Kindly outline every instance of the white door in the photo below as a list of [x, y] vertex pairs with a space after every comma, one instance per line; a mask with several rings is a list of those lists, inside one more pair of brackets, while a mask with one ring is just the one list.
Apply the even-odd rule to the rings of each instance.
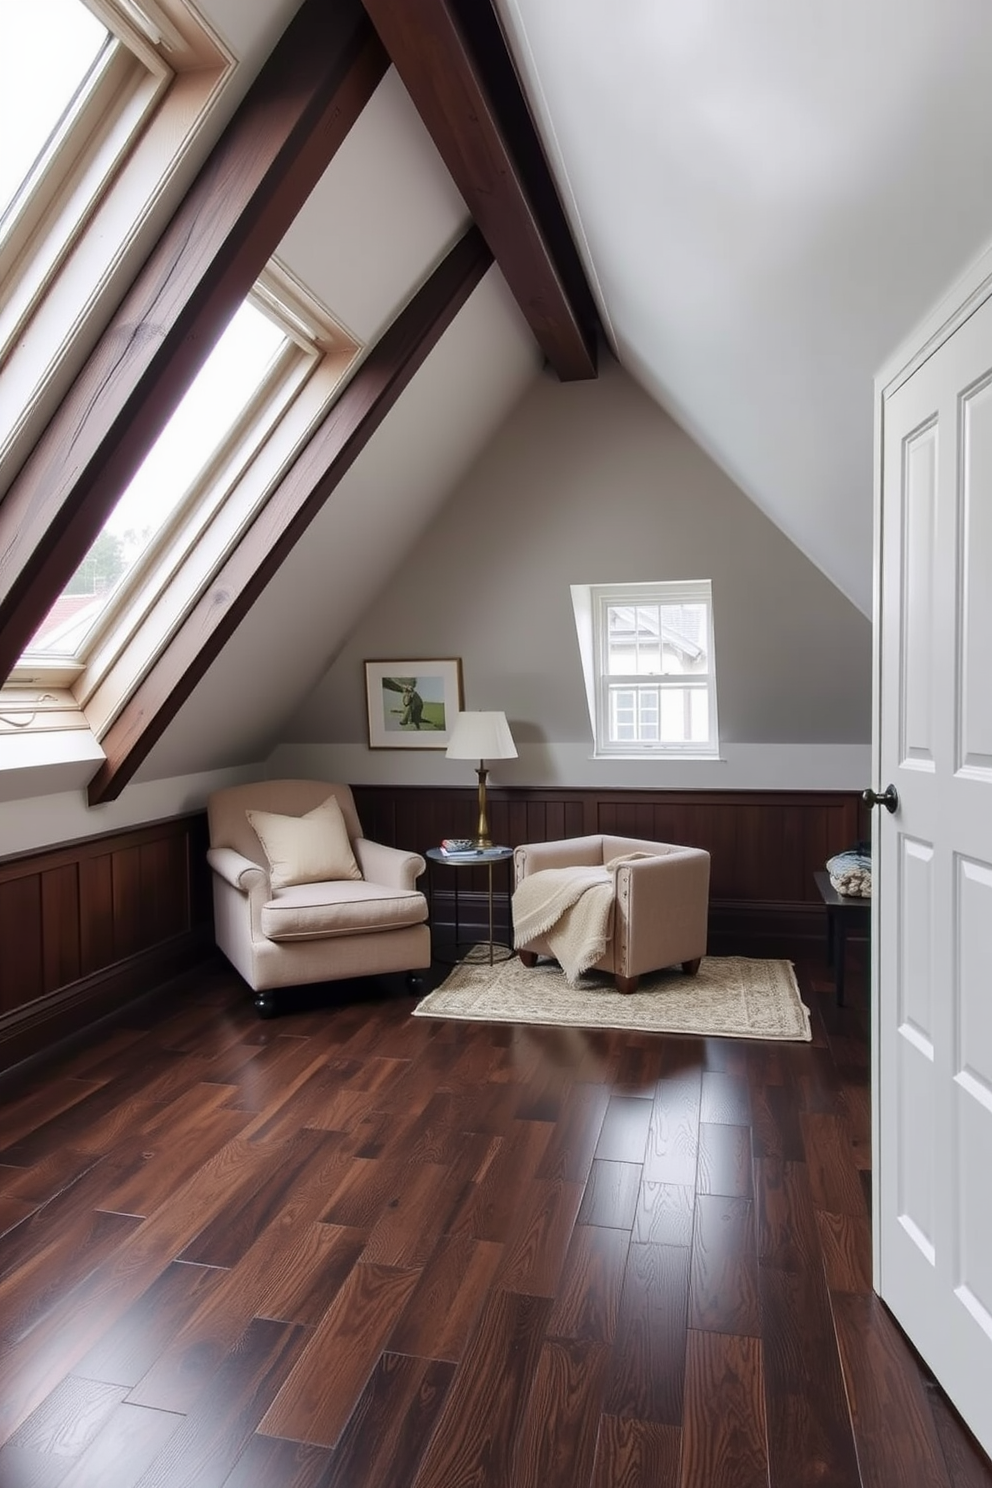
[[907, 379], [881, 396], [880, 583], [877, 605], [876, 790], [894, 783], [900, 804], [894, 813], [876, 808], [875, 1115], [876, 1287], [987, 1452], [992, 1453], [992, 297], [971, 311]]

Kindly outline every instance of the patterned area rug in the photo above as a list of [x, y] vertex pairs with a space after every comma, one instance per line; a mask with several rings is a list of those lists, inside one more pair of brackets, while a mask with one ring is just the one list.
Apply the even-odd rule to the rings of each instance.
[[534, 969], [526, 969], [517, 958], [493, 965], [462, 962], [442, 984], [416, 1007], [414, 1015], [488, 1022], [516, 1022], [772, 1040], [810, 1041], [809, 1011], [801, 1000], [792, 964], [786, 960], [705, 957], [695, 978], [673, 968], [642, 977], [637, 993], [625, 996], [614, 991], [612, 979], [595, 971], [584, 975], [576, 988], [569, 987], [557, 963], [542, 959]]

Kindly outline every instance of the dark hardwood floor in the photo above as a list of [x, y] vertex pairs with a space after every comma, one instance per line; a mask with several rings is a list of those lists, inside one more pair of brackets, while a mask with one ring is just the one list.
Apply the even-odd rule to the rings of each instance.
[[545, 1488], [992, 1488], [992, 1472], [870, 1288], [869, 1087], [863, 976], [849, 975], [847, 1008], [835, 1008], [825, 966], [800, 965], [800, 981], [814, 1015], [810, 1046], [416, 1020], [399, 986], [340, 988], [300, 997], [296, 1012], [261, 1023], [233, 973], [213, 967], [73, 1046], [0, 1080], [0, 1488]]

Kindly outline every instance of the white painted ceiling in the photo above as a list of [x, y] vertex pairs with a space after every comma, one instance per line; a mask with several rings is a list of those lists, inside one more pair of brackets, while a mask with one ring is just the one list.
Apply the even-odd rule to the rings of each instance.
[[[838, 0], [816, 7], [791, 0], [627, 0], [608, 8], [598, 0], [497, 0], [619, 360], [863, 611], [870, 609], [872, 373], [992, 234], [992, 6], [971, 0]], [[463, 310], [320, 517], [149, 757], [137, 778], [149, 780], [265, 756], [286, 718], [313, 687], [363, 612], [538, 372], [537, 347], [494, 268]], [[468, 223], [467, 212], [396, 75], [390, 71], [280, 247], [280, 258], [364, 341], [378, 336]], [[201, 9], [240, 59], [239, 93], [295, 10], [299, 0], [201, 0]]]
[[196, 9], [236, 59], [244, 75], [240, 92], [244, 89], [299, 7], [300, 0], [196, 0]]
[[[871, 603], [872, 377], [881, 362], [992, 235], [992, 7], [977, 0], [841, 0], [818, 6], [779, 0], [627, 0], [608, 9], [598, 0], [496, 0], [616, 353], [623, 364], [835, 584], [867, 614]], [[315, 684], [365, 609], [536, 373], [537, 349], [495, 269], [462, 313], [317, 522], [144, 764], [139, 780], [265, 756], [286, 717]], [[379, 334], [467, 223], [467, 212], [395, 73], [391, 70], [281, 245], [280, 256], [354, 334], [369, 342]], [[202, 0], [208, 17], [252, 71], [298, 0]], [[242, 687], [245, 674], [266, 679], [252, 694]]]
[[624, 0], [496, 0], [615, 351], [624, 365], [855, 604], [870, 613], [872, 521], [872, 379], [882, 363], [992, 237], [992, 6], [982, 0]]

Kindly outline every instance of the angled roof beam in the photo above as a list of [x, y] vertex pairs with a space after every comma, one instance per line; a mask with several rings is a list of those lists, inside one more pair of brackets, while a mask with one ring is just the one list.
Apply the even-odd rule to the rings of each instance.
[[45, 432], [0, 503], [0, 681], [8, 676], [45, 614], [78, 565], [231, 316], [244, 297], [384, 75], [389, 62], [359, 0], [304, 0], [229, 124]]
[[367, 355], [302, 451], [132, 694], [100, 742], [107, 757], [88, 788], [91, 806], [116, 798], [192, 692], [258, 597], [344, 476], [492, 263], [492, 254], [477, 228], [471, 227]]
[[598, 315], [548, 167], [497, 18], [489, 0], [364, 0], [365, 7], [450, 173], [466, 201], [543, 352], [562, 380], [595, 378]]

